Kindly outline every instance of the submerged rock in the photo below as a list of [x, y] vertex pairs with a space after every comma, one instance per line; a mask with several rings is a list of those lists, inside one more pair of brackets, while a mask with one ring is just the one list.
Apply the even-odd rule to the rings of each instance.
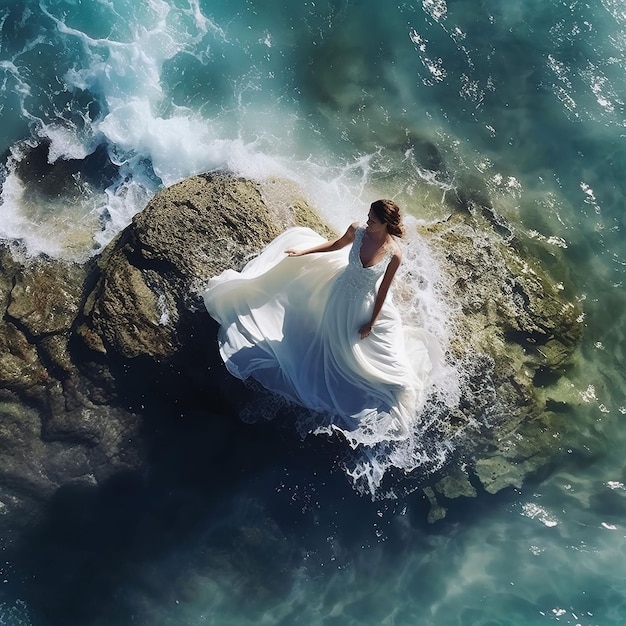
[[[0, 434], [6, 453], [0, 461], [0, 501], [8, 508], [21, 501], [44, 499], [61, 484], [74, 481], [96, 483], [123, 469], [144, 467], [147, 462], [158, 464], [158, 454], [146, 444], [158, 428], [158, 440], [167, 442], [167, 428], [176, 428], [174, 417], [207, 408], [223, 416], [263, 404], [260, 395], [227, 374], [218, 356], [215, 334], [217, 327], [205, 311], [198, 294], [210, 277], [229, 267], [237, 268], [289, 225], [308, 225], [329, 237], [333, 235], [295, 185], [279, 180], [257, 183], [222, 174], [193, 176], [159, 193], [97, 259], [84, 265], [67, 265], [47, 259], [18, 264], [6, 248], [1, 249], [3, 273], [0, 277], [0, 302], [4, 309], [0, 330], [0, 369], [2, 426]], [[508, 230], [493, 227], [492, 212], [472, 212], [464, 205], [446, 220], [419, 228], [447, 277], [441, 295], [457, 305], [454, 338], [446, 355], [449, 362], [463, 362], [466, 378], [459, 406], [445, 410], [438, 423], [442, 437], [457, 439], [458, 449], [434, 475], [414, 477], [433, 506], [432, 521], [444, 515], [448, 500], [475, 496], [479, 487], [490, 493], [521, 482], [549, 460], [558, 446], [563, 404], [562, 378], [572, 358], [582, 330], [577, 307], [565, 298], [553, 279], [511, 238]], [[217, 454], [229, 429], [215, 430], [210, 453]]]

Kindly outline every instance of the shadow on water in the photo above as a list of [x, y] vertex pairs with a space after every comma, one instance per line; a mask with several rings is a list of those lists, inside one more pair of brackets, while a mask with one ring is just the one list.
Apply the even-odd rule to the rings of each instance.
[[[23, 537], [13, 557], [25, 582], [21, 596], [27, 603], [33, 626], [113, 626], [131, 624], [191, 624], [197, 621], [167, 621], [162, 615], [173, 615], [180, 605], [202, 605], [206, 596], [222, 599], [217, 607], [252, 623], [263, 611], [285, 601], [303, 570], [311, 580], [332, 580], [332, 572], [369, 559], [383, 549], [385, 569], [392, 570], [409, 551], [429, 550], [427, 535], [449, 533], [469, 514], [470, 519], [485, 513], [485, 503], [473, 500], [474, 514], [458, 502], [448, 522], [428, 527], [424, 517], [429, 505], [419, 493], [396, 502], [374, 502], [355, 493], [338, 467], [333, 469], [330, 449], [338, 444], [323, 437], [302, 439], [276, 422], [245, 424], [235, 417], [194, 408], [181, 417], [164, 411], [150, 415], [151, 425], [145, 435], [151, 459], [145, 471], [120, 474], [97, 487], [79, 485], [62, 487], [48, 505], [41, 522]], [[510, 494], [496, 500], [506, 501]]]
[[[234, 547], [241, 537], [236, 528], [228, 529], [228, 520], [236, 519], [234, 497], [251, 475], [262, 470], [265, 464], [280, 462], [280, 449], [261, 429], [237, 423], [222, 416], [199, 412], [182, 418], [172, 418], [176, 425], [167, 424], [167, 416], [159, 416], [150, 441], [152, 461], [145, 472], [131, 471], [118, 475], [97, 487], [74, 485], [60, 488], [47, 507], [39, 524], [23, 536], [13, 560], [18, 563], [25, 581], [24, 591], [34, 624], [130, 624], [135, 618], [136, 602], [142, 597], [157, 605], [176, 585], [171, 582], [183, 577], [185, 567], [197, 567], [188, 558], [176, 559], [175, 554], [186, 552], [190, 543], [220, 559], [219, 553]], [[166, 561], [168, 565], [159, 576], [150, 571]], [[222, 444], [217, 451], [214, 442], [217, 436]]]
[[[189, 363], [215, 363], [214, 355], [202, 354], [214, 329], [208, 325], [175, 364], [167, 364], [168, 371], [146, 370], [142, 364], [120, 364], [119, 380], [126, 380], [125, 401], [131, 407], [143, 406], [142, 438], [148, 460], [140, 470], [122, 473], [97, 486], [79, 484], [63, 486], [49, 502], [38, 524], [23, 534], [13, 548], [9, 559], [18, 565], [23, 584], [17, 595], [26, 602], [33, 626], [113, 626], [131, 624], [195, 624], [198, 620], [177, 614], [187, 607], [208, 606], [254, 623], [259, 614], [285, 601], [302, 575], [324, 586], [341, 568], [359, 567], [383, 550], [385, 568], [391, 572], [409, 551], [428, 550], [428, 536], [451, 532], [471, 508], [479, 506], [480, 497], [469, 506], [459, 502], [450, 512], [450, 521], [430, 527], [425, 521], [429, 503], [420, 491], [401, 499], [375, 502], [354, 492], [339, 464], [345, 442], [326, 436], [301, 438], [289, 424], [289, 412], [275, 420], [243, 423], [236, 409], [244, 401], [255, 402], [257, 396], [215, 364], [211, 373], [197, 373], [199, 380], [189, 383]], [[295, 624], [306, 611], [295, 606], [290, 614]], [[181, 371], [180, 379], [171, 373]]]
[[[162, 607], [189, 602], [194, 580], [212, 580], [220, 593], [250, 607], [285, 595], [293, 582], [293, 573], [301, 564], [300, 534], [310, 531], [313, 485], [330, 460], [321, 440], [314, 445], [302, 441], [293, 430], [282, 428], [276, 422], [243, 423], [232, 407], [251, 391], [220, 369], [211, 373], [198, 373], [199, 380], [189, 381], [189, 364], [215, 362], [214, 355], [199, 354], [215, 343], [207, 340], [214, 330], [208, 325], [175, 364], [147, 367], [145, 363], [119, 363], [117, 375], [124, 402], [131, 409], [142, 407], [142, 439], [147, 461], [141, 469], [123, 472], [98, 485], [77, 484], [62, 486], [47, 505], [37, 524], [23, 533], [11, 549], [9, 560], [18, 565], [15, 578], [23, 580], [15, 595], [26, 602], [33, 626], [156, 624]], [[355, 497], [348, 485], [338, 475], [335, 485], [325, 480], [331, 498]]]

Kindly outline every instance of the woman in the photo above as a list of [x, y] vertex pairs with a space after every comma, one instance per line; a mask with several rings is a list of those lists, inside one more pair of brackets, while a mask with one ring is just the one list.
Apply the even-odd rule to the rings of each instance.
[[[401, 251], [392, 236], [399, 237], [403, 235], [400, 218], [400, 211], [396, 204], [389, 200], [378, 200], [371, 205], [369, 210], [366, 229], [360, 241], [359, 252], [359, 259], [364, 269], [375, 267], [390, 256], [382, 283], [377, 290], [373, 309], [369, 322], [361, 326], [358, 331], [361, 339], [369, 335], [380, 312], [390, 286], [402, 259]], [[342, 237], [330, 242], [302, 251], [291, 249], [285, 251], [291, 256], [300, 256], [316, 252], [326, 252], [343, 248], [353, 243], [359, 226], [358, 223], [353, 223]]]
[[401, 261], [401, 250], [395, 238], [402, 235], [399, 207], [389, 200], [379, 200], [371, 204], [365, 229], [353, 223], [341, 237], [329, 242], [308, 228], [291, 228], [277, 238], [239, 273], [229, 269], [212, 280], [203, 295], [207, 310], [221, 325], [218, 338], [223, 359], [230, 372], [244, 380], [251, 376], [267, 388], [320, 414], [320, 426], [329, 425], [339, 430], [354, 444], [373, 445], [382, 441], [403, 439], [409, 436], [426, 388], [431, 367], [429, 356], [417, 329], [404, 328], [399, 315], [389, 296], [389, 289]]

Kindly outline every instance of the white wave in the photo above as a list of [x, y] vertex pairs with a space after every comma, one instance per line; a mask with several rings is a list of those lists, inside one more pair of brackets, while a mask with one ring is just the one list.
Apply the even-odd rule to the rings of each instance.
[[[98, 227], [98, 218], [95, 213], [82, 206], [78, 207], [68, 202], [62, 197], [43, 203], [37, 195], [31, 195], [14, 171], [9, 169], [5, 177], [0, 195], [0, 208], [3, 216], [0, 222], [0, 239], [19, 244], [19, 251], [29, 256], [44, 254], [51, 257], [75, 259], [83, 259], [91, 253], [93, 233]], [[92, 204], [97, 202], [97, 197], [93, 196], [88, 199]]]
[[48, 163], [54, 163], [60, 159], [64, 160], [75, 159], [81, 160], [88, 156], [93, 150], [90, 146], [85, 145], [79, 138], [74, 130], [57, 124], [51, 124], [46, 127], [42, 134], [50, 141], [48, 152]]
[[[2, 69], [14, 77], [22, 94], [23, 115], [33, 126], [34, 139], [48, 143], [48, 160], [50, 164], [69, 159], [85, 159], [100, 144], [106, 144], [111, 161], [120, 168], [118, 179], [105, 190], [84, 190], [83, 198], [72, 198], [75, 222], [92, 224], [94, 231], [85, 248], [91, 253], [98, 251], [141, 210], [158, 189], [200, 172], [222, 169], [254, 179], [282, 176], [300, 182], [312, 195], [312, 200], [329, 208], [328, 213], [338, 223], [346, 223], [366, 169], [366, 159], [345, 165], [330, 167], [308, 158], [308, 152], [300, 159], [294, 158], [300, 149], [292, 138], [292, 126], [298, 123], [296, 116], [274, 102], [258, 105], [244, 99], [243, 94], [257, 90], [249, 77], [232, 87], [238, 108], [209, 119], [188, 108], [179, 107], [168, 101], [162, 87], [163, 63], [185, 51], [204, 63], [208, 62], [207, 51], [211, 44], [228, 42], [228, 34], [202, 12], [196, 0], [181, 8], [162, 0], [150, 0], [147, 5], [124, 17], [128, 21], [127, 38], [95, 38], [73, 26], [52, 6], [41, 5], [42, 12], [56, 27], [54, 35], [68, 46], [80, 43], [81, 59], [62, 76], [68, 92], [96, 93], [103, 113], [92, 118], [88, 111], [73, 111], [79, 118], [79, 125], [59, 118], [51, 122], [26, 107], [30, 86], [14, 64], [3, 62]], [[10, 183], [2, 194], [4, 225], [0, 236], [22, 242], [32, 256], [42, 252], [56, 256], [75, 258], [77, 253], [74, 243], [68, 249], [64, 235], [55, 242], [56, 233], [50, 230], [47, 237], [39, 237], [21, 193], [17, 193], [16, 169], [8, 163]], [[38, 212], [51, 217], [56, 209], [56, 198]], [[27, 151], [18, 144], [13, 147], [14, 160], [19, 161]], [[26, 44], [22, 53], [45, 40], [39, 34], [32, 42]]]

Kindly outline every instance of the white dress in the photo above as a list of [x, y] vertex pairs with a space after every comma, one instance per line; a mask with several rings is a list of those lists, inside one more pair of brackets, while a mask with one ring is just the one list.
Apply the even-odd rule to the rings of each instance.
[[242, 379], [252, 377], [268, 389], [320, 414], [320, 423], [342, 432], [352, 444], [374, 445], [385, 441], [406, 439], [410, 435], [423, 401], [431, 367], [429, 355], [418, 329], [405, 327], [389, 293], [370, 335], [361, 340], [357, 330], [370, 319], [377, 289], [392, 253], [373, 266], [364, 267], [359, 256], [365, 228], [357, 227], [353, 246], [337, 251], [290, 257], [284, 253], [289, 248], [306, 249], [326, 241], [311, 229], [298, 227], [285, 231], [239, 272], [228, 270], [211, 279], [203, 297], [207, 310], [220, 325], [218, 337], [221, 355], [229, 372]]

